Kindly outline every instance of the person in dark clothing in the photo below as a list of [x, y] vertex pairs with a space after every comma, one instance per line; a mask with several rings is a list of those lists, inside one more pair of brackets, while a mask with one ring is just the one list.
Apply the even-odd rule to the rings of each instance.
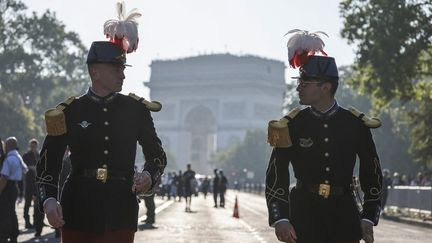
[[220, 175], [220, 181], [219, 185], [220, 185], [219, 189], [220, 201], [220, 207], [224, 208], [225, 206], [225, 195], [228, 183], [227, 179], [224, 175], [222, 170], [221, 169], [219, 173]]
[[[125, 95], [120, 93], [125, 78], [126, 54], [136, 50], [138, 41], [135, 17], [141, 15], [134, 10], [124, 19], [107, 21], [106, 30], [112, 41], [96, 41], [91, 44], [87, 57], [87, 64], [91, 85], [86, 93], [77, 98], [71, 97], [54, 108], [46, 111], [45, 118], [47, 133], [41, 152], [41, 160], [37, 163], [38, 193], [41, 208], [45, 213], [49, 223], [56, 228], [61, 228], [62, 243], [102, 242], [106, 243], [113, 242], [132, 243], [137, 229], [139, 204], [136, 196], [142, 194], [148, 195], [153, 194], [156, 184], [163, 172], [167, 162], [166, 155], [156, 131], [150, 111], [160, 111], [161, 103], [148, 101], [133, 94]], [[60, 203], [58, 199], [58, 181], [64, 155], [67, 147], [69, 147], [72, 170], [62, 189]], [[141, 147], [145, 158], [144, 169], [140, 172], [134, 171], [134, 165], [138, 143]], [[119, 3], [118, 11], [125, 10], [124, 3]]]
[[181, 170], [179, 170], [179, 173], [176, 178], [177, 195], [179, 198], [179, 202], [181, 202], [181, 200], [184, 194], [184, 187], [183, 176], [182, 176], [183, 174]]
[[[266, 176], [266, 199], [268, 210], [268, 221], [270, 226], [275, 227], [275, 233], [279, 241], [288, 242], [315, 243], [320, 242], [359, 243], [362, 238], [367, 243], [373, 243], [373, 226], [378, 224], [381, 204], [382, 176], [379, 159], [370, 129], [381, 127], [381, 122], [376, 118], [371, 118], [353, 108], [346, 109], [338, 105], [335, 99], [339, 78], [337, 67], [334, 58], [326, 56], [316, 56], [311, 53], [322, 50], [323, 46], [312, 50], [297, 49], [302, 43], [317, 42], [324, 44], [316, 33], [295, 30], [296, 34], [288, 41], [288, 49], [291, 65], [300, 67], [300, 76], [296, 77], [300, 103], [309, 107], [301, 109], [297, 107], [281, 119], [270, 121], [268, 129], [268, 141], [274, 148], [269, 160]], [[364, 197], [363, 212], [359, 213], [352, 191], [352, 179], [357, 156], [359, 160], [359, 176]], [[293, 166], [294, 175], [297, 179], [295, 188], [290, 189], [289, 163]]]
[[194, 172], [191, 168], [191, 164], [187, 164], [187, 169], [184, 173], [183, 175], [184, 189], [184, 195], [186, 203], [185, 210], [187, 212], [191, 212], [191, 206], [192, 194], [194, 191], [193, 185], [195, 178], [195, 170]]
[[[35, 233], [34, 236], [37, 238], [41, 236], [44, 225], [44, 221], [45, 217], [44, 213], [39, 210], [40, 207], [39, 202], [37, 199], [37, 192], [35, 189], [35, 193], [33, 197], [34, 208], [34, 212], [33, 216]], [[57, 239], [58, 237], [58, 233], [59, 229], [55, 229], [55, 234]]]
[[213, 188], [213, 189], [214, 207], [217, 208], [218, 206], [217, 200], [220, 189], [220, 179], [217, 168], [216, 170], [215, 168], [214, 171]]
[[383, 169], [383, 178], [382, 191], [381, 208], [383, 214], [387, 201], [388, 195], [388, 187], [391, 187], [392, 185], [392, 180], [390, 172], [388, 169]]
[[[30, 223], [29, 210], [32, 204], [36, 189], [36, 164], [39, 159], [39, 152], [38, 148], [39, 142], [35, 139], [31, 139], [29, 142], [29, 151], [25, 153], [22, 157], [27, 166], [29, 170], [24, 177], [24, 186], [25, 190], [24, 197], [25, 199], [23, 216], [25, 221], [25, 228], [29, 229], [35, 227]], [[34, 207], [33, 203], [33, 218], [35, 217], [35, 213], [37, 213], [38, 209]]]
[[153, 225], [155, 222], [155, 208], [154, 194], [150, 195], [152, 196], [145, 196], [144, 199], [145, 206], [147, 210], [146, 212], [146, 216], [147, 216], [144, 222], [148, 225]]
[[207, 176], [206, 176], [203, 181], [201, 187], [201, 189], [204, 195], [204, 199], [206, 199], [207, 194], [209, 190], [210, 184], [210, 182]]

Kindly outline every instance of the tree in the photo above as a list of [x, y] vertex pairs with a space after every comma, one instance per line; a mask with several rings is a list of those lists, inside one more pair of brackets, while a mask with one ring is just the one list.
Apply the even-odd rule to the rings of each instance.
[[432, 122], [432, 114], [431, 110], [432, 104], [432, 82], [428, 81], [429, 82], [424, 81], [417, 84], [416, 89], [415, 87], [416, 93], [415, 95], [416, 99], [413, 103], [415, 104], [416, 109], [413, 109], [408, 112], [408, 121], [411, 126], [411, 141], [410, 152], [414, 155], [415, 161], [424, 165], [432, 165], [432, 137], [430, 133], [430, 130]]
[[[431, 103], [432, 46], [432, 0], [345, 0], [340, 3], [341, 13], [345, 20], [341, 33], [351, 44], [358, 44], [357, 57], [353, 68], [354, 72], [349, 81], [355, 89], [367, 94], [372, 98], [374, 110], [383, 112], [391, 118], [397, 131], [401, 131], [409, 143], [401, 147], [404, 151], [408, 149], [416, 162], [432, 165], [432, 159], [430, 155], [432, 151], [432, 134], [428, 133], [432, 119], [432, 115], [430, 111]], [[396, 147], [388, 153], [397, 151]]]
[[1, 96], [0, 113], [4, 115], [1, 126], [3, 131], [10, 131], [12, 135], [16, 133], [23, 133], [23, 140], [34, 136], [38, 137], [42, 136], [43, 118], [43, 113], [46, 109], [54, 106], [69, 96], [81, 93], [88, 79], [84, 58], [87, 51], [76, 33], [65, 31], [65, 27], [56, 17], [55, 13], [48, 11], [39, 16], [34, 12], [28, 16], [25, 4], [18, 0], [1, 0], [0, 5], [0, 67], [0, 98]]
[[416, 78], [421, 71], [418, 58], [426, 51], [431, 52], [427, 49], [431, 45], [432, 27], [432, 0], [345, 0], [340, 3], [340, 12], [345, 21], [341, 33], [342, 37], [346, 38], [350, 44], [358, 44], [356, 61], [353, 67], [354, 72], [350, 82], [358, 91], [371, 95], [375, 108], [379, 109], [385, 106], [394, 98], [409, 102], [414, 92], [413, 88], [416, 82]]

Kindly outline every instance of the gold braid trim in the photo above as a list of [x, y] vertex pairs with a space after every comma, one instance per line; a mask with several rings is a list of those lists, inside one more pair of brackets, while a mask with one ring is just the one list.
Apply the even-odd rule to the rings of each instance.
[[55, 136], [59, 136], [67, 133], [67, 129], [65, 115], [63, 111], [63, 110], [75, 100], [75, 97], [69, 97], [66, 101], [60, 104], [55, 108], [50, 109], [45, 112], [45, 116], [46, 130], [48, 135]]
[[370, 128], [378, 128], [381, 126], [381, 122], [378, 118], [372, 117], [374, 118], [371, 118], [362, 113], [355, 108], [350, 106], [348, 110], [355, 116], [362, 120], [365, 125]]
[[160, 102], [156, 101], [148, 101], [143, 98], [138, 96], [133, 93], [129, 93], [129, 96], [138, 101], [144, 104], [150, 111], [157, 112], [161, 110], [162, 108], [162, 104]]
[[295, 117], [300, 111], [299, 107], [295, 109], [289, 112], [287, 116], [289, 117], [289, 119], [285, 118], [286, 117], [280, 119], [279, 121], [275, 120], [271, 120], [268, 124], [268, 136], [267, 141], [271, 146], [276, 147], [285, 148], [290, 147], [292, 146], [292, 142], [290, 136], [288, 126], [289, 121]]

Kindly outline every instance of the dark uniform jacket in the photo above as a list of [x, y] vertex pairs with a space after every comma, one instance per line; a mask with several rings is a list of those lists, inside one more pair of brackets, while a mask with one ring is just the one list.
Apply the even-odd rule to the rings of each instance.
[[35, 169], [36, 163], [39, 159], [39, 155], [37, 152], [36, 154], [31, 151], [28, 151], [22, 156], [23, 160], [26, 164], [27, 165], [29, 170], [28, 171], [25, 175], [24, 179], [25, 187], [25, 196], [26, 198], [30, 198], [35, 195], [36, 183], [36, 173]]
[[[360, 160], [360, 181], [364, 197], [363, 211], [360, 216], [377, 224], [379, 219], [382, 176], [378, 157], [370, 130], [360, 119], [347, 110], [336, 104], [330, 111], [324, 114], [318, 112], [309, 107], [300, 111], [293, 119], [286, 117], [289, 121], [288, 126], [289, 132], [292, 142], [292, 146], [287, 148], [274, 148], [268, 166], [266, 180], [266, 197], [269, 213], [269, 224], [273, 225], [277, 220], [284, 219], [292, 220], [293, 211], [289, 195], [290, 178], [288, 167], [290, 162], [293, 166], [294, 176], [306, 186], [326, 184], [345, 188], [349, 188], [352, 183], [352, 177], [357, 155]], [[349, 218], [336, 208], [323, 220], [329, 222], [337, 215]], [[343, 200], [348, 204], [349, 210], [357, 209], [351, 197]], [[317, 205], [328, 203], [333, 199], [317, 200]], [[300, 207], [309, 201], [303, 199], [297, 203]], [[308, 218], [307, 214], [298, 217]]]
[[[138, 208], [137, 198], [132, 190], [137, 142], [141, 145], [146, 161], [144, 167], [152, 176], [152, 187], [157, 182], [166, 165], [166, 156], [161, 146], [161, 142], [157, 136], [150, 112], [145, 105], [130, 97], [120, 94], [115, 94], [102, 98], [97, 96], [89, 89], [88, 93], [76, 99], [66, 107], [64, 111], [67, 128], [67, 133], [59, 136], [47, 135], [41, 153], [41, 159], [37, 167], [41, 207], [46, 199], [50, 197], [57, 198], [58, 190], [58, 180], [66, 147], [69, 146], [72, 171], [65, 184], [62, 193], [61, 202], [65, 224], [65, 228], [89, 232], [102, 232], [107, 230], [126, 229], [136, 230], [137, 226]], [[105, 183], [95, 178], [83, 176], [87, 172], [102, 168], [105, 164], [109, 174], [114, 173], [124, 179], [108, 179]]]

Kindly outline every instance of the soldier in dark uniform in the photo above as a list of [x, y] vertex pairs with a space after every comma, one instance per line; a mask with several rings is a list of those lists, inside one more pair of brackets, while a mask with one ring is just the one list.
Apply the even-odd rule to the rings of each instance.
[[[127, 20], [118, 22], [126, 28], [109, 28], [115, 21], [107, 21], [104, 32], [111, 37], [111, 42], [92, 42], [87, 59], [88, 68], [92, 83], [87, 93], [77, 98], [72, 97], [55, 108], [48, 110], [45, 114], [48, 134], [45, 139], [41, 153], [41, 159], [37, 166], [39, 197], [41, 208], [47, 216], [49, 223], [56, 228], [62, 227], [62, 243], [105, 242], [122, 242], [126, 243], [133, 242], [134, 233], [137, 229], [138, 209], [137, 194], [151, 193], [166, 165], [166, 156], [156, 133], [150, 111], [158, 111], [161, 107], [160, 103], [147, 101], [132, 94], [128, 96], [120, 94], [123, 85], [126, 54], [135, 50], [137, 41], [136, 23], [133, 17], [128, 17], [118, 13]], [[58, 181], [64, 154], [67, 146], [69, 147], [72, 170], [63, 187], [60, 203], [58, 201]], [[134, 168], [137, 142], [141, 145], [146, 160], [143, 171], [135, 173]], [[124, 33], [120, 36], [112, 31], [130, 30], [134, 33]], [[124, 10], [124, 6], [120, 6], [119, 10]], [[139, 16], [135, 11], [133, 16]]]
[[[339, 106], [334, 97], [338, 84], [338, 72], [334, 59], [326, 56], [309, 56], [314, 50], [304, 50], [309, 55], [303, 60], [289, 60], [300, 67], [297, 91], [299, 92], [300, 104], [310, 106], [304, 109], [295, 109], [279, 121], [270, 121], [268, 142], [274, 147], [268, 166], [266, 180], [266, 198], [269, 215], [269, 225], [274, 226], [277, 238], [284, 242], [313, 243], [326, 243], [359, 242], [362, 238], [368, 243], [373, 242], [373, 225], [377, 225], [379, 217], [382, 176], [378, 157], [370, 130], [380, 126], [379, 120], [369, 118], [352, 108], [346, 109]], [[351, 188], [353, 172], [357, 155], [360, 160], [360, 181], [364, 196], [363, 210], [359, 213]], [[297, 182], [296, 186], [290, 191], [289, 163], [292, 164]], [[295, 40], [291, 39], [287, 48], [293, 47]], [[302, 37], [308, 38], [309, 33], [301, 32]], [[315, 33], [312, 37], [317, 38]]]

